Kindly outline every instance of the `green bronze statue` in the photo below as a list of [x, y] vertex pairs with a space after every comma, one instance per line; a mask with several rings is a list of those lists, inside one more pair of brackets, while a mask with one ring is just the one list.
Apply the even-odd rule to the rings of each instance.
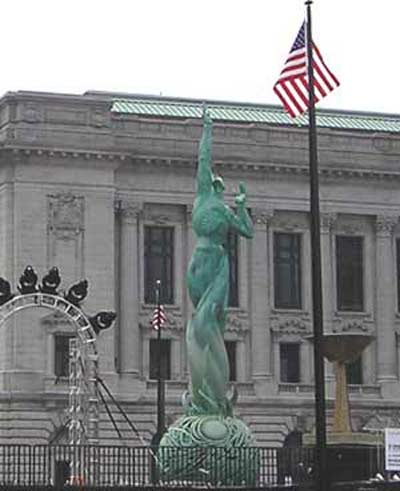
[[[200, 141], [196, 185], [196, 198], [194, 203], [192, 221], [197, 243], [188, 268], [187, 283], [190, 297], [195, 310], [187, 325], [186, 342], [191, 383], [183, 399], [185, 414], [171, 426], [161, 440], [158, 454], [161, 479], [168, 480], [182, 478], [195, 481], [205, 480], [200, 470], [209, 473], [209, 481], [230, 484], [254, 483], [258, 472], [258, 454], [254, 448], [255, 440], [245, 423], [233, 415], [233, 407], [236, 397], [235, 389], [229, 388], [229, 365], [224, 340], [224, 336], [229, 289], [229, 264], [226, 246], [228, 232], [233, 231], [247, 238], [253, 238], [253, 226], [246, 207], [246, 187], [240, 182], [239, 193], [235, 199], [236, 213], [223, 202], [224, 184], [222, 178], [213, 174], [211, 166], [212, 121], [205, 109], [203, 115], [203, 133]], [[180, 460], [174, 459], [169, 451], [170, 447], [192, 449], [192, 453], [185, 452]], [[201, 460], [197, 452], [207, 451]]]
[[237, 208], [237, 215], [223, 202], [224, 184], [222, 178], [213, 175], [211, 165], [212, 122], [205, 111], [203, 133], [200, 144], [198, 165], [196, 198], [194, 203], [192, 223], [197, 239], [197, 244], [190, 262], [187, 278], [188, 289], [195, 311], [187, 327], [186, 339], [191, 378], [191, 396], [188, 402], [187, 414], [232, 416], [232, 397], [228, 397], [229, 365], [223, 337], [224, 333], [229, 290], [229, 265], [226, 247], [228, 231], [233, 230], [244, 237], [253, 238], [253, 226], [246, 208], [246, 192], [243, 184], [239, 185], [240, 192], [235, 201]]

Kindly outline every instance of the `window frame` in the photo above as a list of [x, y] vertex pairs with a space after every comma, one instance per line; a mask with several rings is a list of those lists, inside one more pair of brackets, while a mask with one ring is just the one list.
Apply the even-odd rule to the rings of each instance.
[[[175, 281], [175, 261], [176, 239], [176, 231], [174, 225], [143, 224], [143, 231], [143, 299], [145, 304], [152, 305], [156, 303], [155, 294], [155, 283], [156, 279], [161, 279], [161, 286], [160, 303], [168, 305], [174, 305], [176, 292], [175, 291], [176, 286]], [[149, 239], [148, 234], [155, 230], [162, 230], [164, 234], [169, 233], [170, 235], [169, 253], [162, 256], [165, 263], [162, 267], [166, 275], [170, 277], [166, 282], [164, 277], [158, 278], [150, 278], [155, 275], [148, 270], [154, 269], [148, 262], [151, 255], [149, 248]], [[149, 283], [153, 279], [154, 286], [152, 287]], [[164, 245], [163, 250], [167, 249]]]
[[[289, 342], [279, 342], [279, 382], [285, 384], [301, 384], [302, 380], [301, 359], [301, 342], [295, 342], [297, 341]], [[284, 380], [283, 373], [283, 359], [282, 354], [284, 346], [296, 347], [297, 357], [297, 375], [296, 380]], [[287, 370], [287, 379], [289, 379], [289, 370]]]
[[[153, 365], [153, 360], [158, 358], [158, 344], [159, 340], [156, 338], [150, 338], [148, 346], [149, 366], [148, 371], [148, 380], [158, 380], [158, 364]], [[163, 375], [162, 379], [167, 381], [172, 379], [172, 340], [169, 338], [165, 338], [160, 340], [161, 344], [161, 352], [165, 353], [162, 345], [168, 346], [167, 367], [167, 377], [163, 371]], [[154, 353], [152, 352], [154, 348]]]
[[229, 367], [229, 382], [237, 382], [238, 378], [238, 342], [235, 340], [229, 339], [224, 341], [228, 359]]
[[[57, 378], [64, 378], [64, 379], [68, 378], [70, 374], [69, 371], [69, 340], [77, 337], [76, 333], [66, 332], [56, 332], [53, 334], [54, 340], [54, 351], [53, 355], [54, 369], [54, 376]], [[67, 365], [66, 373], [58, 373], [58, 368], [60, 365], [58, 361], [57, 354], [61, 352], [57, 349], [57, 339], [68, 339], [67, 346], [67, 361], [66, 365]], [[65, 361], [61, 361], [61, 366], [65, 366]]]
[[[336, 302], [336, 308], [338, 312], [350, 313], [365, 312], [367, 299], [366, 296], [366, 287], [365, 283], [366, 279], [365, 264], [365, 259], [366, 255], [365, 246], [366, 238], [362, 235], [353, 235], [338, 233], [334, 235], [335, 252], [334, 256], [335, 264], [335, 270], [336, 286], [335, 290]], [[360, 241], [360, 253], [361, 261], [359, 267], [360, 278], [358, 279], [361, 287], [361, 300], [356, 306], [353, 298], [353, 306], [348, 305], [339, 297], [341, 284], [340, 285], [341, 278], [339, 271], [340, 266], [343, 265], [344, 269], [348, 271], [345, 261], [339, 262], [338, 242], [344, 239], [356, 239]], [[354, 255], [349, 263], [354, 267]], [[345, 280], [343, 283], [347, 283]]]
[[[349, 363], [345, 364], [346, 375], [346, 379], [347, 385], [364, 385], [364, 381], [363, 358], [362, 353], [357, 359]], [[349, 380], [353, 375], [359, 376], [359, 381], [355, 381]]]
[[[273, 285], [273, 289], [272, 300], [274, 309], [281, 310], [288, 310], [292, 311], [297, 310], [302, 310], [304, 307], [304, 293], [303, 276], [304, 260], [303, 256], [304, 250], [304, 233], [297, 231], [273, 230], [272, 235], [273, 250], [272, 257]], [[277, 240], [279, 236], [288, 236], [295, 237], [297, 242], [297, 256], [294, 260], [296, 264], [293, 266], [298, 269], [296, 273], [297, 277], [296, 283], [297, 285], [292, 288], [298, 289], [298, 293], [293, 295], [298, 297], [295, 302], [288, 303], [278, 302], [278, 295], [279, 287], [278, 283], [281, 277], [278, 273], [279, 264], [277, 262], [278, 254]]]

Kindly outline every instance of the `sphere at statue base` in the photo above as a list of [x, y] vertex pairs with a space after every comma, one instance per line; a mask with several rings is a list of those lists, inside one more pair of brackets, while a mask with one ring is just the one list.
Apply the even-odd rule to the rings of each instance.
[[157, 455], [158, 470], [160, 480], [170, 482], [175, 480], [193, 482], [204, 482], [223, 485], [254, 485], [257, 481], [259, 469], [259, 452], [255, 445], [255, 440], [250, 430], [244, 422], [237, 418], [205, 415], [203, 416], [183, 416], [171, 425], [161, 440]]

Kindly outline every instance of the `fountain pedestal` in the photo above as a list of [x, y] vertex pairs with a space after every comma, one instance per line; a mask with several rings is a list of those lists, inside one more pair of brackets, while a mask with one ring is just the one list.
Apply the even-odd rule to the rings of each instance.
[[[367, 479], [371, 477], [371, 473], [375, 473], [372, 462], [376, 461], [377, 446], [383, 442], [380, 436], [365, 432], [356, 432], [352, 430], [347, 382], [346, 377], [346, 364], [356, 360], [373, 339], [373, 336], [355, 333], [333, 333], [324, 335], [322, 347], [324, 356], [334, 364], [336, 385], [335, 397], [334, 416], [332, 428], [327, 433], [328, 471], [335, 481], [342, 481]], [[303, 444], [307, 446], [315, 445], [315, 433], [303, 435]]]

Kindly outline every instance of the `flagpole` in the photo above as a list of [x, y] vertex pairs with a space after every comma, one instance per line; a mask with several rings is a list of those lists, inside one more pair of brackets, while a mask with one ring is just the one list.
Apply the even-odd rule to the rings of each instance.
[[315, 452], [315, 475], [316, 489], [323, 491], [328, 489], [326, 445], [326, 421], [324, 365], [323, 350], [323, 313], [320, 230], [319, 186], [316, 123], [314, 96], [314, 81], [313, 64], [311, 10], [312, 0], [306, 0], [307, 47], [308, 71], [309, 115], [309, 157], [310, 191], [311, 242], [312, 270], [313, 331], [314, 362], [315, 398], [316, 441]]
[[162, 371], [161, 342], [161, 327], [162, 325], [160, 311], [160, 295], [161, 281], [157, 279], [156, 284], [156, 300], [158, 316], [157, 319], [157, 346], [158, 358], [157, 381], [157, 428], [158, 442], [160, 441], [165, 430], [165, 392], [164, 379]]

